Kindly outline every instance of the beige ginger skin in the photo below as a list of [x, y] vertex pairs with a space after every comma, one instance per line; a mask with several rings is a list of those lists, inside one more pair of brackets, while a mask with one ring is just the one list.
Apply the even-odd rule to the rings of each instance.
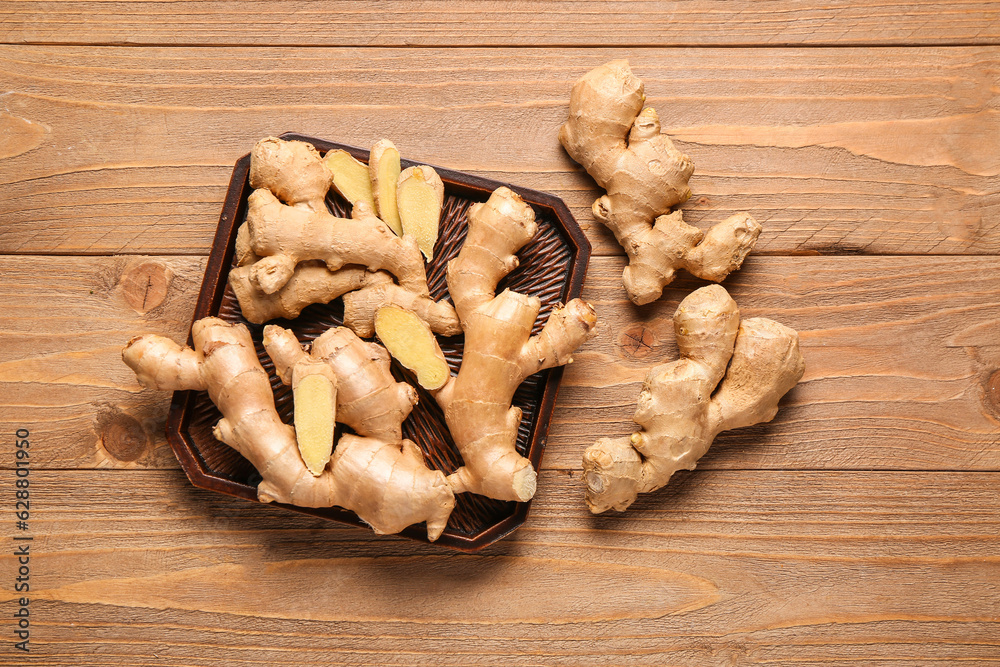
[[309, 143], [297, 141], [286, 141], [271, 136], [257, 142], [252, 150], [249, 181], [252, 188], [269, 190], [288, 205], [307, 210], [321, 212], [326, 212], [325, 198], [333, 182], [333, 173], [323, 162], [317, 150]]
[[667, 135], [661, 133], [657, 111], [646, 106], [642, 81], [633, 75], [626, 60], [617, 60], [598, 67], [577, 81], [571, 92], [568, 120], [560, 128], [559, 139], [569, 155], [579, 163], [607, 193], [593, 204], [593, 215], [612, 231], [630, 259], [622, 278], [629, 297], [637, 306], [655, 301], [681, 268], [698, 277], [718, 282], [740, 266], [758, 238], [762, 227], [747, 213], [739, 213], [712, 227], [707, 233], [684, 223], [680, 211], [670, 213], [670, 208], [687, 200], [691, 194], [687, 183], [694, 170], [690, 158], [677, 150]]
[[310, 471], [300, 455], [293, 427], [282, 423], [277, 413], [268, 377], [259, 361], [249, 331], [242, 324], [230, 324], [216, 318], [205, 318], [192, 324], [193, 351], [156, 334], [133, 338], [123, 350], [123, 361], [133, 369], [143, 387], [161, 390], [205, 390], [224, 416], [215, 427], [214, 435], [250, 461], [262, 476], [257, 495], [262, 502], [280, 502], [306, 507], [342, 506], [355, 512], [378, 533], [395, 533], [412, 524], [426, 520], [429, 539], [434, 540], [442, 533], [454, 502], [452, 492], [443, 474], [427, 468], [416, 445], [401, 440], [400, 425], [417, 399], [412, 388], [395, 382], [388, 373], [388, 357], [343, 329], [335, 330], [307, 357], [295, 340], [294, 344], [299, 353], [292, 364], [279, 366], [290, 383], [297, 363], [324, 359], [337, 378], [337, 419], [352, 426], [359, 435], [343, 435], [327, 466], [317, 476]]
[[460, 371], [435, 395], [445, 414], [446, 422], [465, 464], [448, 478], [456, 493], [470, 492], [497, 499], [527, 501], [535, 494], [536, 474], [530, 462], [515, 450], [517, 431], [522, 411], [510, 405], [515, 391], [524, 379], [541, 370], [572, 362], [571, 353], [587, 339], [597, 322], [593, 307], [578, 298], [552, 312], [541, 333], [530, 336], [540, 308], [540, 299], [506, 290], [496, 297], [496, 284], [519, 264], [515, 253], [533, 237], [537, 230], [532, 208], [508, 188], [498, 188], [487, 202], [473, 205], [468, 211], [468, 235], [458, 256], [449, 263], [447, 278], [450, 292], [466, 335]]
[[640, 429], [629, 437], [600, 439], [585, 452], [583, 460], [587, 504], [593, 513], [626, 509], [640, 493], [648, 493], [665, 485], [676, 470], [694, 469], [697, 461], [706, 453], [718, 432], [769, 421], [777, 414], [779, 399], [801, 379], [805, 364], [798, 345], [798, 335], [794, 330], [766, 318], [740, 319], [738, 306], [721, 286], [711, 285], [695, 291], [682, 301], [673, 318], [680, 359], [651, 368], [644, 382], [634, 418]]

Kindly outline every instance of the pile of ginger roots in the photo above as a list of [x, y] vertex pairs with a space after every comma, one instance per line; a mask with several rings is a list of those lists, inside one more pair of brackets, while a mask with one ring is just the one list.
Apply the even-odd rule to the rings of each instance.
[[[515, 448], [522, 411], [511, 405], [515, 390], [530, 374], [572, 362], [572, 354], [593, 332], [597, 319], [593, 307], [578, 298], [552, 311], [539, 334], [531, 336], [541, 305], [539, 298], [507, 289], [496, 295], [497, 284], [518, 265], [517, 253], [538, 231], [533, 208], [505, 186], [467, 210], [467, 236], [457, 256], [446, 265], [450, 303], [430, 298], [424, 260], [432, 256], [444, 194], [440, 179], [429, 166], [400, 170], [398, 153], [390, 141], [378, 141], [366, 166], [339, 150], [321, 156], [311, 144], [268, 137], [252, 150], [247, 216], [236, 237], [236, 264], [228, 277], [246, 320], [255, 323], [297, 316], [305, 306], [344, 297], [344, 326], [331, 328], [304, 347], [291, 331], [271, 323], [263, 328], [263, 346], [282, 382], [291, 386], [294, 405], [293, 425], [281, 423], [269, 381], [246, 325], [211, 318], [200, 319], [192, 325], [193, 348], [182, 347], [162, 336], [145, 335], [130, 340], [122, 356], [145, 388], [206, 391], [223, 416], [212, 433], [252, 463], [262, 477], [257, 489], [258, 499], [312, 508], [338, 506], [353, 511], [379, 534], [396, 533], [413, 524], [425, 522], [429, 541], [438, 539], [446, 527], [458, 493], [474, 493], [501, 500], [526, 502], [535, 495], [537, 471]], [[419, 444], [402, 438], [402, 425], [418, 400], [415, 388], [392, 377], [390, 356], [409, 369], [439, 405], [464, 465], [447, 475], [428, 466]], [[459, 371], [453, 375], [434, 335], [465, 334]], [[331, 187], [353, 206], [350, 219], [336, 218], [323, 203]], [[334, 444], [335, 422], [349, 427]], [[382, 344], [364, 340], [376, 333]]]
[[[270, 323], [263, 329], [263, 345], [281, 381], [293, 389], [294, 425], [283, 424], [247, 326], [211, 317], [193, 323], [191, 349], [155, 334], [133, 338], [122, 353], [144, 388], [205, 391], [222, 414], [213, 435], [248, 459], [259, 472], [258, 499], [308, 507], [338, 506], [351, 510], [378, 533], [395, 533], [422, 521], [432, 542], [444, 532], [458, 493], [474, 493], [501, 500], [526, 501], [535, 495], [537, 471], [515, 448], [521, 411], [511, 405], [515, 390], [530, 374], [572, 362], [572, 353], [592, 335], [597, 321], [593, 307], [578, 298], [552, 311], [539, 335], [530, 335], [540, 310], [539, 298], [507, 290], [496, 295], [498, 282], [518, 266], [517, 252], [538, 232], [533, 209], [505, 186], [467, 211], [468, 235], [457, 257], [446, 265], [450, 302], [430, 297], [424, 260], [432, 260], [444, 195], [443, 183], [431, 167], [400, 168], [399, 153], [387, 139], [376, 143], [366, 166], [341, 150], [321, 154], [308, 143], [269, 138], [259, 141], [252, 152], [247, 216], [236, 238], [236, 265], [228, 277], [246, 320], [259, 324], [279, 317], [293, 319], [308, 305], [344, 298], [344, 323], [303, 346], [292, 332]], [[628, 436], [598, 439], [583, 455], [586, 504], [593, 513], [627, 509], [639, 496], [664, 486], [676, 470], [693, 469], [719, 432], [774, 419], [780, 399], [803, 377], [804, 365], [796, 331], [766, 318], [741, 319], [738, 306], [721, 285], [708, 285], [683, 298], [673, 318], [680, 359], [648, 370], [633, 418], [640, 428]], [[677, 206], [689, 198], [693, 164], [661, 131], [656, 111], [647, 106], [642, 83], [623, 59], [594, 68], [574, 85], [559, 141], [605, 192], [593, 205], [593, 216], [610, 229], [629, 256], [622, 278], [627, 296], [638, 306], [654, 302], [680, 269], [718, 283], [740, 267], [762, 230], [748, 213], [739, 213], [704, 232], [685, 223]], [[391, 357], [410, 370], [439, 405], [464, 465], [449, 474], [429, 468], [419, 444], [402, 438], [402, 425], [417, 401], [416, 390], [390, 373]], [[453, 375], [435, 338], [464, 334], [462, 364]], [[324, 203], [331, 188], [352, 205], [351, 218], [335, 218]], [[335, 422], [350, 428], [334, 444]]]

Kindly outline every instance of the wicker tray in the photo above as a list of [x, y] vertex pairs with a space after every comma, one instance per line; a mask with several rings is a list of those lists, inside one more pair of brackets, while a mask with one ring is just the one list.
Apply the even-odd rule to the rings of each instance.
[[[540, 231], [519, 254], [520, 266], [501, 283], [498, 292], [506, 287], [541, 298], [542, 307], [534, 332], [538, 333], [554, 306], [580, 295], [591, 247], [564, 203], [554, 196], [441, 168], [435, 167], [447, 189], [440, 233], [432, 263], [427, 268], [429, 289], [436, 300], [448, 295], [444, 268], [462, 247], [467, 230], [466, 211], [472, 203], [485, 201], [493, 190], [505, 184], [533, 206]], [[175, 392], [167, 423], [167, 439], [190, 480], [195, 486], [255, 501], [259, 477], [253, 467], [235, 451], [212, 437], [212, 426], [222, 417], [204, 392]], [[246, 323], [226, 278], [233, 265], [236, 231], [245, 218], [250, 187], [248, 181], [250, 154], [236, 161], [193, 319], [212, 316], [248, 325], [265, 369], [269, 372], [279, 414], [285, 422], [292, 422], [291, 390], [280, 383], [261, 343], [263, 326]], [[530, 503], [501, 502], [470, 494], [460, 494], [445, 533], [434, 543], [463, 551], [476, 551], [506, 536], [525, 521]], [[539, 468], [562, 370], [557, 367], [529, 377], [516, 392], [513, 403], [524, 411], [517, 442], [518, 450]], [[410, 374], [393, 361], [393, 374], [417, 388], [421, 399], [403, 426], [403, 435], [423, 448], [429, 465], [448, 474], [462, 464], [435, 400], [418, 386]], [[312, 341], [330, 327], [342, 324], [343, 303], [339, 298], [329, 304], [308, 306], [295, 320], [274, 321], [294, 331], [301, 342]], [[338, 508], [312, 509], [281, 505], [289, 509], [356, 526], [365, 526], [354, 513]], [[282, 138], [311, 142], [321, 153], [342, 148], [364, 163], [369, 151], [287, 132]], [[463, 347], [463, 337], [438, 338], [454, 373], [458, 370]], [[326, 202], [335, 216], [348, 217], [349, 204], [331, 191]], [[424, 524], [409, 527], [400, 535], [427, 542]], [[419, 163], [402, 159], [403, 168]]]

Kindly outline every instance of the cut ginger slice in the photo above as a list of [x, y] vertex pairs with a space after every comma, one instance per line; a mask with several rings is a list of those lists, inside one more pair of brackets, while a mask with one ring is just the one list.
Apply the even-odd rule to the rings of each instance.
[[412, 311], [392, 305], [379, 308], [375, 317], [375, 330], [382, 343], [393, 357], [402, 365], [416, 374], [418, 384], [425, 389], [432, 391], [439, 389], [447, 383], [450, 377], [450, 369], [430, 327]]
[[324, 161], [333, 175], [333, 188], [354, 206], [359, 201], [363, 201], [368, 204], [373, 212], [376, 210], [368, 166], [357, 160], [344, 150], [331, 150], [324, 157]]
[[315, 476], [321, 475], [333, 453], [336, 410], [337, 382], [332, 369], [324, 362], [310, 360], [297, 363], [292, 369], [292, 383], [294, 407], [294, 425], [300, 454], [309, 471]]
[[395, 232], [396, 236], [402, 236], [403, 232], [397, 208], [396, 194], [397, 184], [400, 174], [400, 154], [392, 142], [386, 139], [380, 139], [371, 150], [369, 164], [370, 180], [378, 217]]
[[439, 224], [444, 198], [444, 184], [434, 169], [425, 165], [408, 168], [401, 172], [398, 180], [396, 196], [398, 212], [404, 236], [414, 236], [421, 251], [429, 262], [433, 257], [434, 246], [437, 240]]

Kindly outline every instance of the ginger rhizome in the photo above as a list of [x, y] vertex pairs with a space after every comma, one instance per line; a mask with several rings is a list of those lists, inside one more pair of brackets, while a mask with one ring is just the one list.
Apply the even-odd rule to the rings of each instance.
[[[292, 332], [275, 325], [267, 325], [264, 330], [263, 343], [282, 382], [294, 385], [296, 369], [308, 362], [322, 362], [332, 369], [338, 379], [336, 419], [351, 428], [357, 435], [345, 434], [340, 437], [330, 466], [340, 485], [335, 504], [353, 511], [379, 533], [395, 533], [412, 524], [426, 520], [429, 540], [436, 540], [444, 530], [455, 502], [453, 493], [443, 473], [428, 468], [420, 448], [411, 441], [402, 439], [402, 424], [418, 400], [416, 393], [408, 384], [394, 381], [390, 369], [390, 358], [385, 349], [376, 344], [363, 341], [347, 328], [335, 327], [314, 340], [308, 352], [300, 345]], [[292, 394], [297, 404], [300, 399], [301, 391]]]
[[365, 202], [373, 211], [377, 210], [372, 190], [368, 166], [357, 160], [343, 149], [329, 151], [322, 159], [333, 175], [333, 188], [353, 206], [360, 201]]
[[336, 416], [337, 379], [332, 369], [321, 361], [310, 359], [306, 359], [296, 363], [291, 372], [291, 383], [294, 401], [294, 427], [299, 451], [306, 466], [314, 476], [319, 476], [330, 459], [334, 448], [334, 436]]
[[587, 504], [593, 513], [626, 509], [640, 493], [648, 493], [665, 485], [676, 470], [693, 469], [698, 459], [706, 453], [718, 432], [769, 421], [777, 414], [779, 399], [800, 380], [805, 369], [796, 331], [766, 318], [740, 319], [738, 306], [721, 286], [713, 285], [696, 290], [681, 302], [673, 318], [680, 359], [651, 368], [645, 380], [634, 418], [641, 429], [628, 437], [600, 439], [585, 452], [583, 460]]
[[575, 83], [571, 95], [568, 121], [561, 126], [558, 138], [566, 150], [607, 193], [593, 204], [593, 215], [612, 231], [630, 259], [622, 277], [629, 298], [639, 306], [657, 300], [680, 268], [698, 277], [718, 282], [740, 266], [760, 235], [761, 227], [749, 214], [739, 213], [713, 226], [707, 233], [684, 223], [680, 211], [670, 213], [671, 207], [684, 202], [692, 195], [687, 183], [694, 170], [690, 158], [677, 150], [667, 135], [661, 133], [657, 111], [646, 106], [642, 82], [633, 75], [626, 60], [617, 60], [595, 68]]
[[[331, 151], [323, 158], [310, 144], [269, 137], [258, 142], [251, 154], [250, 181], [255, 190], [249, 198], [246, 221], [237, 232], [237, 266], [228, 277], [247, 320], [259, 324], [278, 317], [295, 318], [307, 304], [327, 302], [349, 293], [351, 315], [344, 322], [362, 337], [372, 335], [375, 312], [382, 306], [393, 304], [419, 312], [437, 334], [454, 335], [462, 331], [451, 304], [434, 301], [429, 295], [421, 250], [426, 254], [432, 251], [443, 198], [443, 185], [438, 198], [439, 178], [431, 167], [418, 167], [422, 183], [430, 183], [434, 192], [427, 194], [418, 184], [416, 196], [404, 195], [413, 232], [400, 238], [372, 209], [378, 197], [369, 178], [378, 173], [380, 188], [392, 196], [392, 206], [384, 202], [381, 210], [396, 212], [397, 183], [387, 184], [391, 172], [400, 178], [398, 152], [390, 142], [380, 140], [372, 152], [375, 168], [360, 163], [344, 151]], [[352, 204], [352, 217], [344, 219], [332, 216], [324, 201], [331, 186]], [[409, 172], [407, 181], [416, 181]]]
[[[399, 425], [417, 400], [412, 388], [397, 385], [388, 373], [388, 356], [356, 338], [346, 340], [338, 328], [308, 357], [295, 342], [299, 355], [289, 355], [280, 372], [289, 383], [296, 384], [296, 374], [303, 374], [295, 389], [296, 398], [309, 402], [336, 401], [336, 418], [352, 426], [359, 435], [344, 435], [318, 475], [309, 469], [299, 450], [294, 427], [282, 423], [276, 410], [269, 379], [258, 358], [250, 333], [243, 324], [230, 324], [216, 318], [205, 318], [192, 324], [193, 351], [156, 334], [133, 338], [123, 350], [123, 357], [144, 387], [162, 390], [205, 390], [223, 415], [213, 431], [216, 438], [235, 449], [257, 469], [263, 479], [258, 486], [258, 498], [263, 502], [275, 501], [306, 507], [340, 506], [353, 511], [380, 533], [395, 533], [416, 522], [427, 521], [428, 539], [438, 539], [455, 501], [444, 474], [427, 468], [414, 444], [401, 440]], [[335, 377], [335, 397], [319, 382], [309, 382], [308, 377]], [[310, 367], [313, 362], [327, 364], [333, 374]], [[321, 416], [311, 415], [309, 428], [320, 426]], [[332, 420], [334, 408], [325, 405], [322, 412]], [[333, 358], [346, 360], [340, 367]], [[314, 393], [306, 399], [301, 392]]]
[[473, 205], [468, 212], [468, 235], [458, 256], [448, 264], [447, 283], [466, 337], [460, 370], [435, 396], [465, 465], [448, 477], [456, 492], [470, 492], [502, 500], [526, 501], [534, 495], [537, 476], [530, 462], [515, 450], [521, 410], [510, 405], [515, 391], [525, 378], [542, 370], [572, 362], [571, 354], [587, 339], [597, 322], [593, 307], [578, 298], [551, 313], [541, 333], [530, 336], [540, 309], [540, 299], [507, 290], [495, 296], [496, 284], [519, 264], [516, 254], [538, 231], [532, 208], [515, 193], [504, 187], [497, 189], [486, 202]]

